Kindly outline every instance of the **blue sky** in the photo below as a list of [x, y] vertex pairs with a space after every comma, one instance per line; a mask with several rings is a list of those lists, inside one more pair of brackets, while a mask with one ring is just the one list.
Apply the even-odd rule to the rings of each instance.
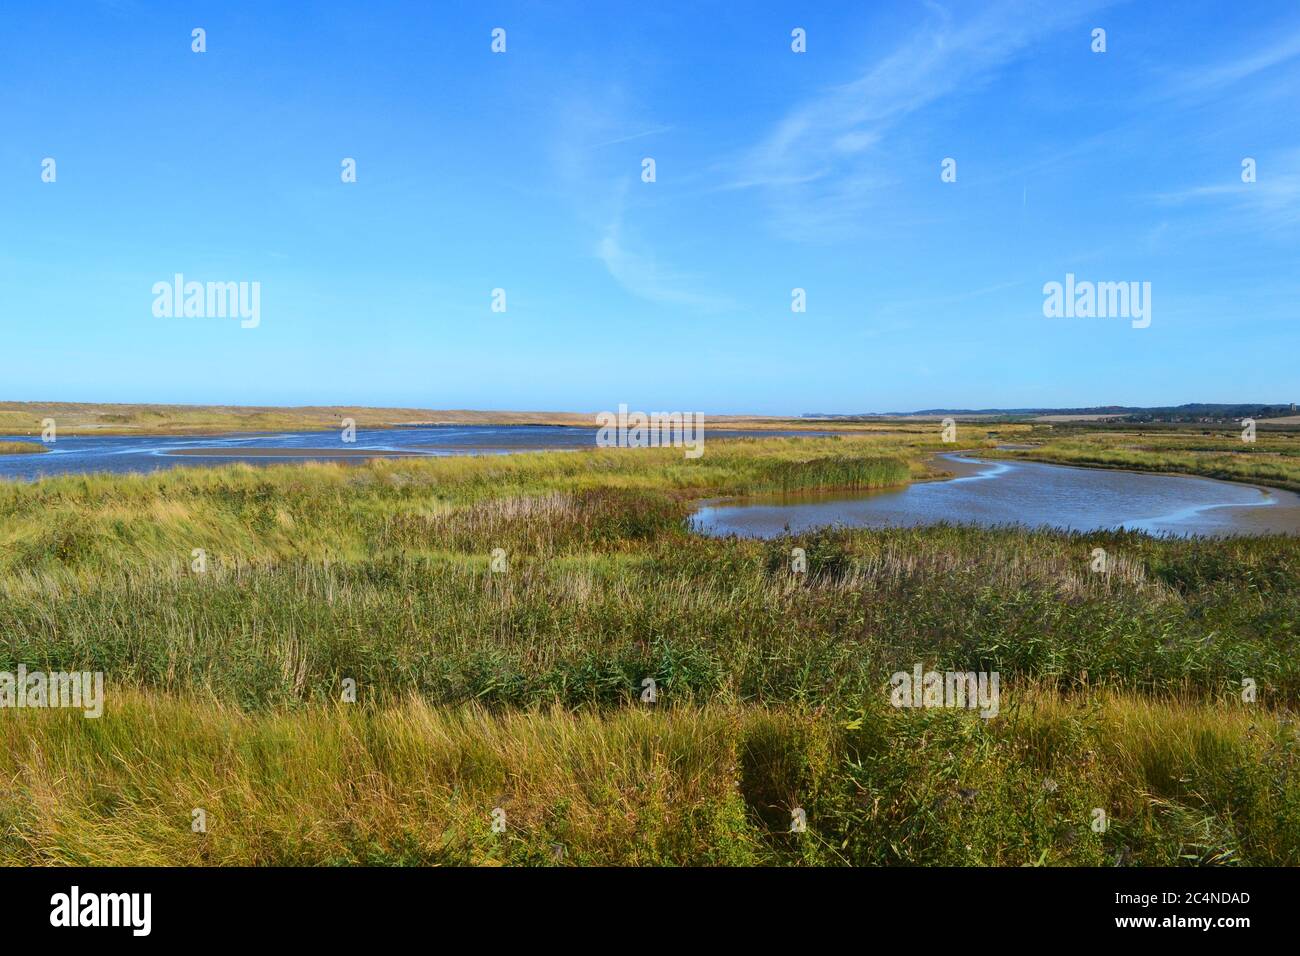
[[[0, 365], [0, 399], [561, 409], [631, 408], [776, 413], [1300, 399], [1300, 5], [1289, 2], [1042, 3], [329, 3], [177, 3], [115, 2], [7, 6], [0, 16], [0, 302], [6, 358]], [[1042, 286], [1071, 272], [1081, 279], [1152, 283], [1152, 325], [1138, 330], [1122, 319], [1045, 319]], [[261, 322], [154, 317], [152, 286], [180, 272], [189, 280], [261, 282]], [[356, 158], [357, 183], [339, 181], [343, 157]], [[792, 28], [807, 30], [807, 53], [790, 51]], [[192, 28], [207, 30], [207, 53], [191, 52]], [[506, 29], [506, 53], [490, 52], [492, 28]], [[1257, 160], [1257, 182], [1241, 182], [1242, 158]], [[506, 289], [507, 312], [490, 311], [492, 289]], [[940, 163], [957, 160], [957, 182], [940, 182]], [[807, 312], [790, 311], [794, 287], [806, 289]], [[656, 182], [641, 182], [642, 158], [655, 158]], [[56, 159], [56, 182], [41, 182], [43, 158]], [[1106, 53], [1091, 52], [1095, 27], [1106, 29]]]

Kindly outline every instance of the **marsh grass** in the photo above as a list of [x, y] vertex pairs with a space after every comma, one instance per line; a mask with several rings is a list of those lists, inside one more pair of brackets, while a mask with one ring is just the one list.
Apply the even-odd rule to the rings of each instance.
[[1300, 491], [1300, 431], [1259, 431], [1255, 443], [1242, 442], [1239, 429], [1206, 430], [1185, 428], [1158, 432], [1112, 431], [1076, 436], [1071, 431], [1059, 437], [1049, 432], [1038, 432], [1035, 436], [1047, 439], [1032, 449], [991, 450], [990, 455], [998, 457], [1018, 457], [1057, 463], [1153, 472], [1187, 474], [1232, 481], [1252, 483]]
[[388, 427], [404, 423], [518, 424], [591, 425], [594, 417], [575, 413], [442, 411], [425, 409], [336, 406], [277, 407], [17, 402], [0, 402], [0, 434], [39, 434], [44, 418], [55, 418], [61, 434], [154, 434], [158, 435], [301, 430], [338, 430], [343, 418], [351, 418], [362, 428]]
[[[1055, 688], [1012, 687], [1002, 714], [987, 722], [967, 712], [897, 711], [872, 703], [848, 722], [803, 708], [629, 706], [610, 711], [534, 708], [497, 713], [475, 706], [437, 708], [416, 697], [383, 707], [339, 706], [251, 713], [210, 700], [126, 692], [99, 721], [48, 711], [25, 711], [0, 722], [0, 862], [7, 864], [139, 865], [554, 864], [553, 845], [563, 845], [567, 864], [1013, 865], [1056, 864], [1300, 863], [1300, 791], [1295, 730], [1272, 711], [1223, 710], [1188, 700], [1106, 692], [1059, 694]], [[791, 810], [806, 812], [808, 832], [790, 833]], [[1093, 808], [1104, 808], [1109, 826], [1101, 834], [1092, 830]], [[192, 809], [206, 812], [207, 833], [191, 832]], [[506, 812], [506, 832], [490, 829], [495, 807]]]
[[[0, 572], [51, 567], [101, 569], [186, 563], [193, 548], [205, 548], [230, 563], [303, 557], [350, 561], [391, 555], [385, 548], [431, 553], [450, 547], [488, 550], [511, 542], [489, 542], [494, 522], [508, 521], [516, 530], [531, 528], [539, 537], [583, 542], [579, 525], [613, 532], [686, 516], [692, 498], [709, 494], [747, 494], [773, 490], [882, 487], [907, 483], [908, 463], [860, 439], [758, 439], [716, 443], [717, 450], [698, 460], [684, 459], [680, 450], [631, 449], [468, 458], [375, 460], [356, 466], [322, 463], [262, 468], [241, 464], [212, 469], [179, 469], [147, 475], [73, 475], [26, 483], [0, 483]], [[543, 528], [557, 519], [569, 529], [550, 533]], [[516, 520], [527, 510], [533, 520]]]
[[[552, 844], [564, 844], [568, 863], [771, 864], [1300, 863], [1300, 787], [1292, 713], [1300, 704], [1300, 551], [1295, 538], [1166, 539], [1133, 532], [1071, 533], [943, 525], [921, 529], [823, 531], [766, 541], [696, 537], [685, 520], [697, 497], [830, 487], [877, 488], [930, 471], [920, 458], [941, 445], [931, 435], [717, 442], [696, 462], [672, 450], [607, 450], [482, 458], [185, 470], [145, 476], [74, 476], [0, 487], [0, 669], [104, 670], [108, 696], [104, 718], [31, 710], [0, 712], [0, 863], [552, 864]], [[886, 705], [888, 675], [921, 662], [927, 669], [1000, 672], [1003, 710], [990, 722], [963, 711], [895, 711]], [[1089, 829], [1091, 808], [1105, 808], [1112, 827], [1102, 835]], [[1089, 571], [1092, 548], [1108, 550], [1110, 573]], [[208, 810], [208, 834], [190, 833], [190, 810]], [[638, 700], [646, 676], [661, 688], [654, 708]], [[808, 834], [788, 832], [793, 807], [807, 811]], [[492, 834], [490, 811], [507, 809], [508, 834]], [[339, 703], [344, 678], [357, 681], [358, 703]], [[793, 547], [806, 550], [807, 573], [789, 570]], [[1258, 684], [1258, 703], [1242, 703], [1243, 677]], [[207, 550], [207, 571], [191, 571], [192, 548]], [[506, 570], [492, 571], [492, 549], [506, 551]]]
[[[1253, 679], [1269, 702], [1293, 706], [1300, 702], [1300, 664], [1293, 653], [1300, 619], [1297, 550], [1293, 539], [1163, 540], [1132, 533], [1077, 535], [968, 527], [826, 532], [765, 542], [694, 539], [665, 515], [611, 513], [612, 528], [579, 521], [536, 525], [537, 516], [570, 506], [549, 499], [543, 505], [506, 505], [482, 518], [494, 533], [477, 549], [362, 561], [213, 562], [207, 574], [196, 575], [179, 562], [164, 570], [39, 570], [10, 575], [0, 586], [0, 665], [103, 670], [120, 685], [212, 693], [249, 707], [335, 699], [341, 678], [352, 677], [372, 696], [388, 699], [415, 691], [443, 704], [475, 700], [495, 706], [626, 702], [647, 675], [685, 699], [840, 706], [917, 661], [1073, 685], [1085, 671], [1093, 682], [1133, 689], [1190, 690], [1208, 699], [1239, 693], [1243, 677]], [[1099, 545], [1115, 556], [1111, 574], [1089, 572], [1090, 551]], [[495, 540], [509, 555], [506, 573], [492, 573], [488, 545]], [[789, 572], [789, 553], [796, 544], [807, 552], [807, 575]], [[457, 524], [438, 545], [448, 547], [469, 531]]]

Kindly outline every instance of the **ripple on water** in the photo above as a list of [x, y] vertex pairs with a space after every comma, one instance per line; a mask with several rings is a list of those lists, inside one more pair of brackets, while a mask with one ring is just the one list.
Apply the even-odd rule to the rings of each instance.
[[1300, 534], [1300, 495], [1286, 491], [1200, 478], [1064, 466], [1022, 461], [986, 461], [958, 455], [943, 456], [959, 473], [951, 480], [916, 483], [904, 488], [862, 493], [806, 494], [705, 502], [692, 517], [693, 528], [704, 534], [774, 537], [788, 529], [794, 533], [830, 526], [881, 528], [921, 526], [943, 522], [993, 526], [1013, 524], [1034, 527], [1046, 526], [1083, 531], [1125, 528], [1156, 534], [1211, 535], [1281, 533]]

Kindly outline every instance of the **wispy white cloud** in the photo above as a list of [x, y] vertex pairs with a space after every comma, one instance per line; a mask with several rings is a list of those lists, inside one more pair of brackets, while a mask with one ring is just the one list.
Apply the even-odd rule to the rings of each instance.
[[636, 205], [629, 203], [629, 185], [638, 183], [641, 170], [639, 157], [633, 162], [610, 147], [654, 137], [670, 131], [673, 127], [646, 121], [618, 89], [612, 89], [595, 98], [579, 95], [570, 97], [557, 112], [563, 119], [552, 150], [563, 191], [570, 200], [577, 218], [593, 232], [593, 254], [614, 281], [632, 295], [643, 300], [704, 312], [722, 311], [735, 306], [729, 298], [700, 291], [705, 282], [668, 264], [663, 253], [628, 224]]
[[606, 141], [593, 144], [588, 148], [598, 149], [658, 135], [673, 131], [673, 126], [658, 126], [658, 127], [618, 136]]
[[730, 187], [762, 189], [782, 233], [793, 238], [828, 237], [860, 222], [879, 193], [896, 183], [896, 178], [883, 171], [877, 153], [895, 124], [946, 97], [970, 93], [1042, 36], [1057, 31], [1104, 3], [1050, 0], [1012, 0], [983, 7], [960, 19], [938, 4], [928, 3], [929, 21], [899, 46], [850, 82], [829, 89], [792, 109], [743, 159], [744, 176], [732, 182]]
[[[1150, 109], [1192, 104], [1199, 110], [1209, 103], [1222, 113], [1220, 121], [1205, 125], [1199, 140], [1217, 143], [1229, 138], [1228, 129], [1252, 130], [1247, 138], [1255, 142], [1259, 124], [1272, 128], [1279, 109], [1290, 109], [1296, 87], [1300, 86], [1300, 28], [1270, 24], [1263, 26], [1277, 38], [1249, 50], [1230, 52], [1218, 60], [1199, 64], [1195, 70], [1181, 73], [1156, 89]], [[1300, 148], [1274, 149], [1254, 157], [1258, 162], [1255, 183], [1243, 183], [1235, 166], [1225, 170], [1223, 178], [1147, 195], [1155, 204], [1207, 214], [1199, 221], [1179, 229], [1180, 234], [1211, 234], [1235, 230], [1291, 233], [1300, 222]]]
[[706, 312], [718, 312], [734, 307], [734, 303], [727, 298], [697, 291], [698, 278], [686, 275], [662, 264], [655, 255], [644, 247], [630, 247], [625, 240], [621, 209], [610, 222], [596, 246], [595, 253], [613, 279], [631, 294], [648, 301]]
[[1165, 91], [1168, 95], [1183, 96], [1214, 93], [1287, 63], [1300, 57], [1300, 30], [1293, 30], [1267, 46], [1209, 66], [1201, 65], [1195, 70], [1179, 76]]
[[736, 306], [731, 300], [699, 291], [699, 280], [665, 264], [647, 243], [630, 241], [624, 226], [624, 210], [627, 206], [628, 182], [625, 178], [617, 187], [610, 215], [602, 234], [595, 246], [595, 258], [599, 259], [615, 282], [637, 297], [669, 306], [678, 306], [701, 312], [720, 312]]
[[1247, 230], [1270, 229], [1290, 229], [1300, 224], [1300, 149], [1294, 149], [1270, 158], [1263, 158], [1257, 168], [1257, 181], [1252, 183], [1233, 181], [1197, 185], [1178, 190], [1155, 194], [1151, 199], [1164, 205], [1208, 210], [1227, 214], [1216, 216], [1213, 226], [1217, 230], [1234, 227]]

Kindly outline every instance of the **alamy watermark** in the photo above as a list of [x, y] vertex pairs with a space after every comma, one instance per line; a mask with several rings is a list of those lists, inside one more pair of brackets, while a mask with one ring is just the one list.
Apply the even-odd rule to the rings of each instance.
[[617, 413], [604, 411], [597, 414], [596, 422], [599, 427], [596, 439], [597, 447], [679, 447], [685, 449], [684, 456], [689, 459], [699, 458], [704, 453], [704, 417], [702, 413], [662, 412], [629, 412], [627, 404], [619, 404]]
[[78, 885], [72, 885], [68, 893], [56, 893], [50, 897], [51, 912], [49, 918], [50, 926], [58, 928], [94, 927], [119, 927], [130, 928], [134, 937], [148, 936], [151, 931], [151, 892], [98, 893], [81, 891]]
[[17, 672], [0, 672], [0, 708], [74, 708], [82, 710], [85, 718], [98, 718], [103, 715], [103, 672], [59, 672], [27, 671], [26, 666], [20, 663]]
[[912, 672], [900, 671], [893, 674], [891, 680], [890, 704], [896, 708], [954, 708], [979, 709], [980, 717], [989, 718], [998, 715], [1000, 702], [1000, 672], [924, 672], [919, 662]]
[[154, 316], [160, 318], [241, 318], [241, 328], [250, 329], [260, 326], [260, 281], [208, 282], [186, 281], [183, 274], [176, 273], [172, 282], [160, 281], [152, 286]]
[[1134, 329], [1148, 328], [1151, 323], [1151, 282], [1108, 282], [1076, 281], [1074, 273], [1066, 273], [1065, 282], [1049, 281], [1042, 288], [1044, 299], [1042, 311], [1046, 318], [1129, 318]]

